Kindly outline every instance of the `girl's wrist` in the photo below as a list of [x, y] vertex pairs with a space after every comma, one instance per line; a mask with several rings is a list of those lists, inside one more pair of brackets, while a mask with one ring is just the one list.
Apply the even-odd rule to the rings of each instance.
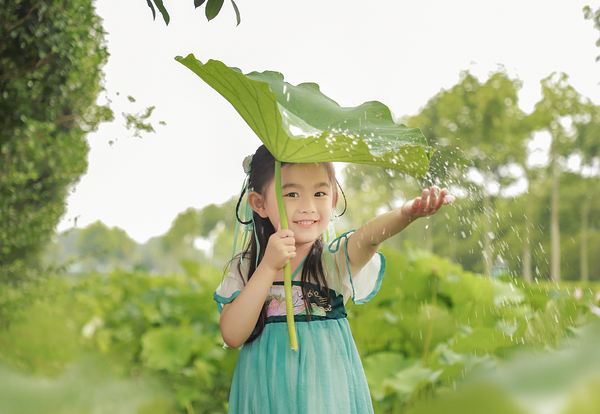
[[398, 218], [400, 222], [404, 222], [407, 224], [409, 224], [416, 220], [418, 217], [410, 213], [410, 211], [404, 211], [406, 210], [410, 210], [410, 208], [405, 204], [399, 209], [399, 213], [400, 217]]
[[261, 278], [260, 274], [264, 276], [261, 276], [267, 278], [272, 282], [274, 280], [279, 269], [276, 268], [271, 266], [264, 260], [262, 260], [259, 264], [253, 276], [254, 278], [257, 272]]

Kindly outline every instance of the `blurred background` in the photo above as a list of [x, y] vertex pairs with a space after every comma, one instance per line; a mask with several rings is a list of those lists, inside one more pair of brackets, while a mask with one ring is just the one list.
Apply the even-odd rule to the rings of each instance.
[[226, 2], [210, 0], [196, 8], [191, 0], [174, 3], [135, 0], [116, 5], [107, 1], [0, 1], [0, 413], [225, 413], [237, 351], [223, 348], [212, 293], [221, 280], [234, 243], [235, 205], [244, 176], [240, 162], [261, 143], [225, 100], [172, 58], [193, 53], [202, 61], [215, 58], [244, 71], [280, 70], [289, 83], [317, 82], [324, 93], [345, 107], [376, 99], [389, 106], [397, 122], [421, 129], [435, 151], [428, 176], [419, 180], [376, 167], [339, 164], [336, 169], [347, 199], [347, 212], [335, 223], [340, 234], [418, 195], [423, 187], [433, 184], [448, 187], [458, 200], [435, 216], [415, 223], [382, 247], [388, 263], [382, 289], [369, 304], [349, 307], [349, 319], [363, 362], [377, 413], [483, 412], [492, 413], [600, 413], [600, 361], [594, 347], [600, 339], [600, 273], [596, 258], [600, 252], [600, 100], [598, 54], [600, 4], [584, 1], [510, 2], [497, 5], [471, 1], [381, 2], [367, 5], [357, 2]]

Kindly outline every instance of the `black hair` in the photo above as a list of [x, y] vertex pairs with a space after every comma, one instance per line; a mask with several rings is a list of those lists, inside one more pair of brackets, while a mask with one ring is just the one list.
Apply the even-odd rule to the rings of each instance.
[[[312, 313], [312, 307], [308, 299], [309, 283], [313, 283], [317, 285], [319, 291], [324, 291], [327, 303], [330, 303], [329, 287], [325, 275], [322, 258], [324, 243], [322, 239], [317, 239], [313, 245], [304, 262], [301, 274], [301, 284], [302, 296], [307, 312], [307, 321]], [[261, 262], [270, 236], [276, 232], [274, 227], [268, 218], [263, 218], [253, 211], [254, 232], [249, 237], [250, 241], [247, 247], [237, 256], [239, 260], [237, 266], [239, 275], [243, 274], [242, 262], [247, 260], [248, 281], [256, 270], [257, 264]], [[265, 197], [268, 186], [274, 178], [275, 172], [275, 159], [265, 146], [261, 145], [252, 157], [250, 168], [248, 191], [254, 191]], [[265, 303], [258, 319], [254, 330], [245, 343], [250, 343], [260, 336], [266, 324], [267, 316], [267, 308]], [[339, 186], [335, 176], [335, 171], [331, 163], [323, 163], [333, 186]], [[239, 218], [237, 213], [243, 194], [242, 194], [236, 208], [236, 218], [243, 223]], [[288, 163], [282, 163], [282, 168]]]

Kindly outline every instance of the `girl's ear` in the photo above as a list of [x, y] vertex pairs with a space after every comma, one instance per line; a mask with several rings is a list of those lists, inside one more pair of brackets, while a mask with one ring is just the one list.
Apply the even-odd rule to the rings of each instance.
[[257, 213], [260, 217], [264, 218], [268, 217], [265, 206], [265, 202], [264, 197], [255, 191], [251, 191], [248, 195], [248, 202], [253, 211]]
[[335, 208], [335, 205], [336, 207], [338, 200], [339, 202], [339, 192], [337, 191], [334, 192], [333, 201], [333, 206], [331, 207]]

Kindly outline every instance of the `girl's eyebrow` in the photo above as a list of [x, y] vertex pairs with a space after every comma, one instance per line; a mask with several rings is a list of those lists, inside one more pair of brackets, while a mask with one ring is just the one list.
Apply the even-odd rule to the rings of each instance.
[[[293, 188], [302, 188], [302, 185], [294, 183], [287, 183], [282, 185], [282, 189]], [[325, 182], [321, 182], [323, 183], [319, 183], [313, 186], [313, 190], [314, 189], [325, 187], [329, 187], [329, 184]]]

